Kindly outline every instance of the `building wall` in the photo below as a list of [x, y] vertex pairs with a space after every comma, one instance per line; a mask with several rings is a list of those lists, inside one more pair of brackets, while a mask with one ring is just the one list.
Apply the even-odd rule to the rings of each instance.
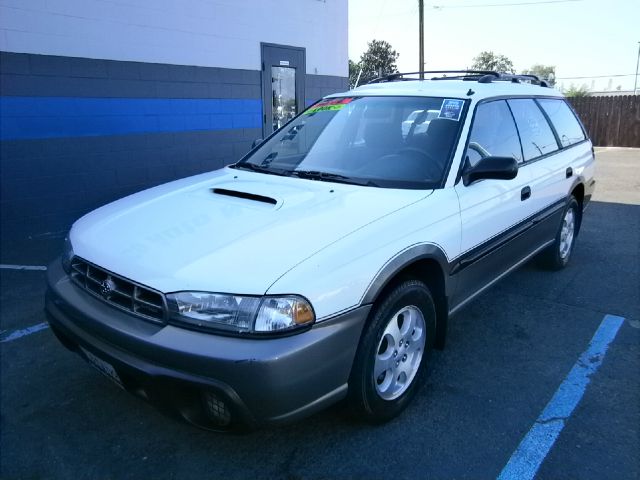
[[306, 47], [307, 73], [348, 77], [347, 46], [347, 0], [121, 0], [115, 1], [93, 0], [3, 0], [0, 6], [0, 50], [14, 52], [101, 59], [256, 70], [260, 69], [260, 49], [256, 42], [263, 42]]
[[[172, 2], [121, 0], [117, 3], [92, 0], [3, 0], [0, 10], [0, 124], [0, 229], [4, 240], [63, 233], [80, 215], [122, 196], [181, 177], [215, 169], [238, 160], [262, 134], [262, 118], [260, 41], [306, 47], [307, 63], [305, 101], [307, 105], [325, 95], [347, 89], [346, 1], [288, 0], [276, 1], [196, 1]], [[331, 23], [338, 39], [329, 40], [317, 30]], [[284, 19], [271, 13], [288, 5], [294, 12]], [[335, 51], [320, 47], [328, 43]]]

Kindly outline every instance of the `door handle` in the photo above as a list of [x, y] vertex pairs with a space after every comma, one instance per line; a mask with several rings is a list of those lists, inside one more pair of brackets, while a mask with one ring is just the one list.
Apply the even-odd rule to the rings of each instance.
[[521, 201], [523, 201], [527, 199], [531, 196], [531, 189], [529, 186], [525, 186], [527, 187], [522, 188], [521, 193]]
[[568, 178], [572, 177], [573, 173], [573, 171], [571, 167], [568, 167], [566, 170], [566, 178]]

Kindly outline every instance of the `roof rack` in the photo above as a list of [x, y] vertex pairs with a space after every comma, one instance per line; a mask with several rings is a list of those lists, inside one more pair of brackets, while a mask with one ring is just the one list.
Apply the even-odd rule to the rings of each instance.
[[410, 75], [421, 75], [419, 74], [429, 75], [436, 74], [428, 80], [453, 80], [476, 81], [479, 83], [491, 83], [495, 81], [505, 81], [515, 83], [520, 83], [524, 82], [545, 87], [549, 87], [548, 83], [535, 75], [523, 74], [512, 74], [481, 70], [435, 70], [433, 71], [393, 73], [376, 78], [366, 83], [369, 84], [402, 81], [417, 80], [414, 78], [406, 78]]

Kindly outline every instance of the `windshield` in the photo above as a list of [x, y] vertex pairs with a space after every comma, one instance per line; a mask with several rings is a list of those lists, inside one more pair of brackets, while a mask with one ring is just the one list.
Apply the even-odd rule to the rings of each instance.
[[428, 97], [343, 97], [323, 100], [310, 107], [241, 161], [234, 167], [281, 175], [289, 175], [312, 179], [390, 188], [438, 188], [442, 183], [462, 122], [463, 100]]

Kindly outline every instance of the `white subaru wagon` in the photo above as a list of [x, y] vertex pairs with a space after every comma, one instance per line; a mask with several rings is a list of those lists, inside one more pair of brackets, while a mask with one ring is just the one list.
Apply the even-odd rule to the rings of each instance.
[[449, 317], [478, 294], [537, 254], [552, 268], [562, 268], [569, 262], [585, 208], [595, 187], [593, 147], [581, 123], [562, 95], [536, 78], [466, 70], [417, 81], [404, 74], [387, 76], [367, 85], [322, 99], [252, 149], [243, 159], [225, 168], [162, 185], [121, 199], [84, 216], [71, 227], [63, 255], [49, 267], [46, 312], [53, 331], [64, 345], [75, 351], [121, 387], [198, 426], [216, 430], [287, 421], [304, 417], [346, 397], [356, 413], [372, 423], [392, 419], [407, 406], [422, 382], [432, 348], [443, 347]]

